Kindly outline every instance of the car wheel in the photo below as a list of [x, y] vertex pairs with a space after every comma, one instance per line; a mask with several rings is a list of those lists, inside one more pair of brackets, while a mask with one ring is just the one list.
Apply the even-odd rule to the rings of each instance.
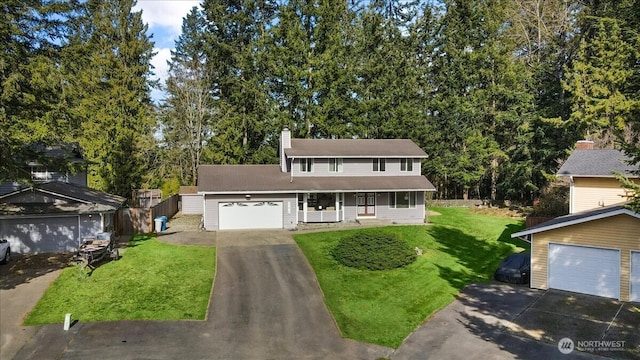
[[4, 257], [0, 263], [5, 264], [9, 262], [10, 260], [11, 255], [10, 254], [10, 249], [7, 249], [7, 251]]

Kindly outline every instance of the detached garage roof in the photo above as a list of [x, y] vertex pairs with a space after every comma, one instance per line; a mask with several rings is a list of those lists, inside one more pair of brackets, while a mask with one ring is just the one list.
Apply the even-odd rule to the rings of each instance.
[[85, 214], [90, 213], [111, 212], [119, 209], [126, 200], [126, 198], [96, 190], [68, 183], [50, 182], [20, 190], [0, 196], [0, 216], [42, 215], [49, 214], [72, 213]]
[[630, 177], [638, 177], [637, 173], [640, 169], [638, 165], [631, 165], [627, 162], [631, 159], [621, 151], [617, 150], [575, 150], [560, 168], [557, 175], [562, 176], [604, 177], [614, 177], [614, 172], [618, 172]]
[[591, 210], [590, 210], [558, 217], [551, 220], [529, 228], [511, 235], [512, 238], [526, 236], [537, 233], [564, 227], [586, 222], [624, 214], [640, 219], [640, 214], [624, 207], [624, 204], [618, 204]]
[[423, 176], [403, 176], [351, 177], [345, 176], [323, 177], [291, 177], [291, 173], [283, 173], [278, 165], [200, 165], [199, 170], [199, 180], [198, 191], [205, 193], [244, 193], [249, 192], [280, 193], [301, 191], [308, 192], [333, 191], [435, 191], [435, 187]]

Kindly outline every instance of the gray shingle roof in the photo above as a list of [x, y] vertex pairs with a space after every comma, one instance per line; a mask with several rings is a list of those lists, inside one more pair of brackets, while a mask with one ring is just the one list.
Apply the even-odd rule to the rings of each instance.
[[[110, 212], [119, 209], [126, 200], [126, 198], [96, 190], [72, 184], [59, 182], [50, 182], [38, 185], [35, 189], [31, 188], [27, 188], [0, 196], [0, 215], [18, 215], [41, 214], [66, 213], [91, 213]], [[55, 197], [69, 198], [67, 203], [43, 203], [25, 202], [21, 199], [25, 192], [38, 191], [51, 194]]]
[[633, 173], [640, 171], [640, 165], [630, 165], [624, 161], [631, 159], [622, 152], [618, 150], [575, 150], [561, 167], [556, 175], [563, 176], [576, 176], [599, 177], [613, 177], [615, 172], [619, 172], [627, 176], [634, 177], [638, 177], [638, 174]]
[[403, 157], [422, 158], [426, 158], [427, 154], [411, 140], [407, 139], [291, 139], [291, 148], [285, 150], [287, 157], [346, 157], [379, 157], [398, 158]]
[[291, 178], [290, 173], [283, 173], [278, 165], [200, 165], [199, 170], [199, 178], [198, 191], [203, 192], [225, 193], [244, 192], [279, 192], [316, 191], [358, 191], [391, 190], [435, 191], [435, 187], [423, 176], [398, 176], [354, 177], [343, 176], [329, 177], [297, 177]]

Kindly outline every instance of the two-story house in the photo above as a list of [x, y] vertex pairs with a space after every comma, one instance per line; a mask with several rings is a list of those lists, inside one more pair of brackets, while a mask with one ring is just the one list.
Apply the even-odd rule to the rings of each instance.
[[543, 289], [551, 288], [618, 299], [624, 301], [640, 301], [640, 215], [624, 207], [625, 190], [615, 177], [614, 172], [625, 174], [634, 181], [639, 181], [637, 165], [630, 165], [626, 156], [618, 150], [594, 150], [591, 142], [581, 141], [559, 170], [558, 175], [570, 178], [570, 213], [511, 235], [524, 238], [531, 242], [531, 287]]
[[200, 165], [199, 170], [198, 194], [202, 195], [204, 225], [206, 230], [281, 228], [294, 229], [301, 223], [336, 222], [348, 222], [363, 219], [380, 219], [395, 223], [425, 223], [425, 192], [432, 192], [436, 189], [421, 173], [421, 159], [427, 158], [427, 154], [410, 140], [402, 139], [292, 139], [290, 131], [286, 128], [280, 134], [280, 165]]

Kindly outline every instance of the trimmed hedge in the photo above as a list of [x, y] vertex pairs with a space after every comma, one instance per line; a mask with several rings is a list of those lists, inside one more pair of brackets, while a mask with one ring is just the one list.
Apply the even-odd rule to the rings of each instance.
[[414, 250], [404, 241], [395, 234], [384, 232], [363, 232], [349, 236], [341, 240], [336, 247], [332, 250], [331, 254], [337, 261], [346, 266], [359, 269], [378, 270], [388, 270], [403, 267], [415, 261], [417, 256]]

